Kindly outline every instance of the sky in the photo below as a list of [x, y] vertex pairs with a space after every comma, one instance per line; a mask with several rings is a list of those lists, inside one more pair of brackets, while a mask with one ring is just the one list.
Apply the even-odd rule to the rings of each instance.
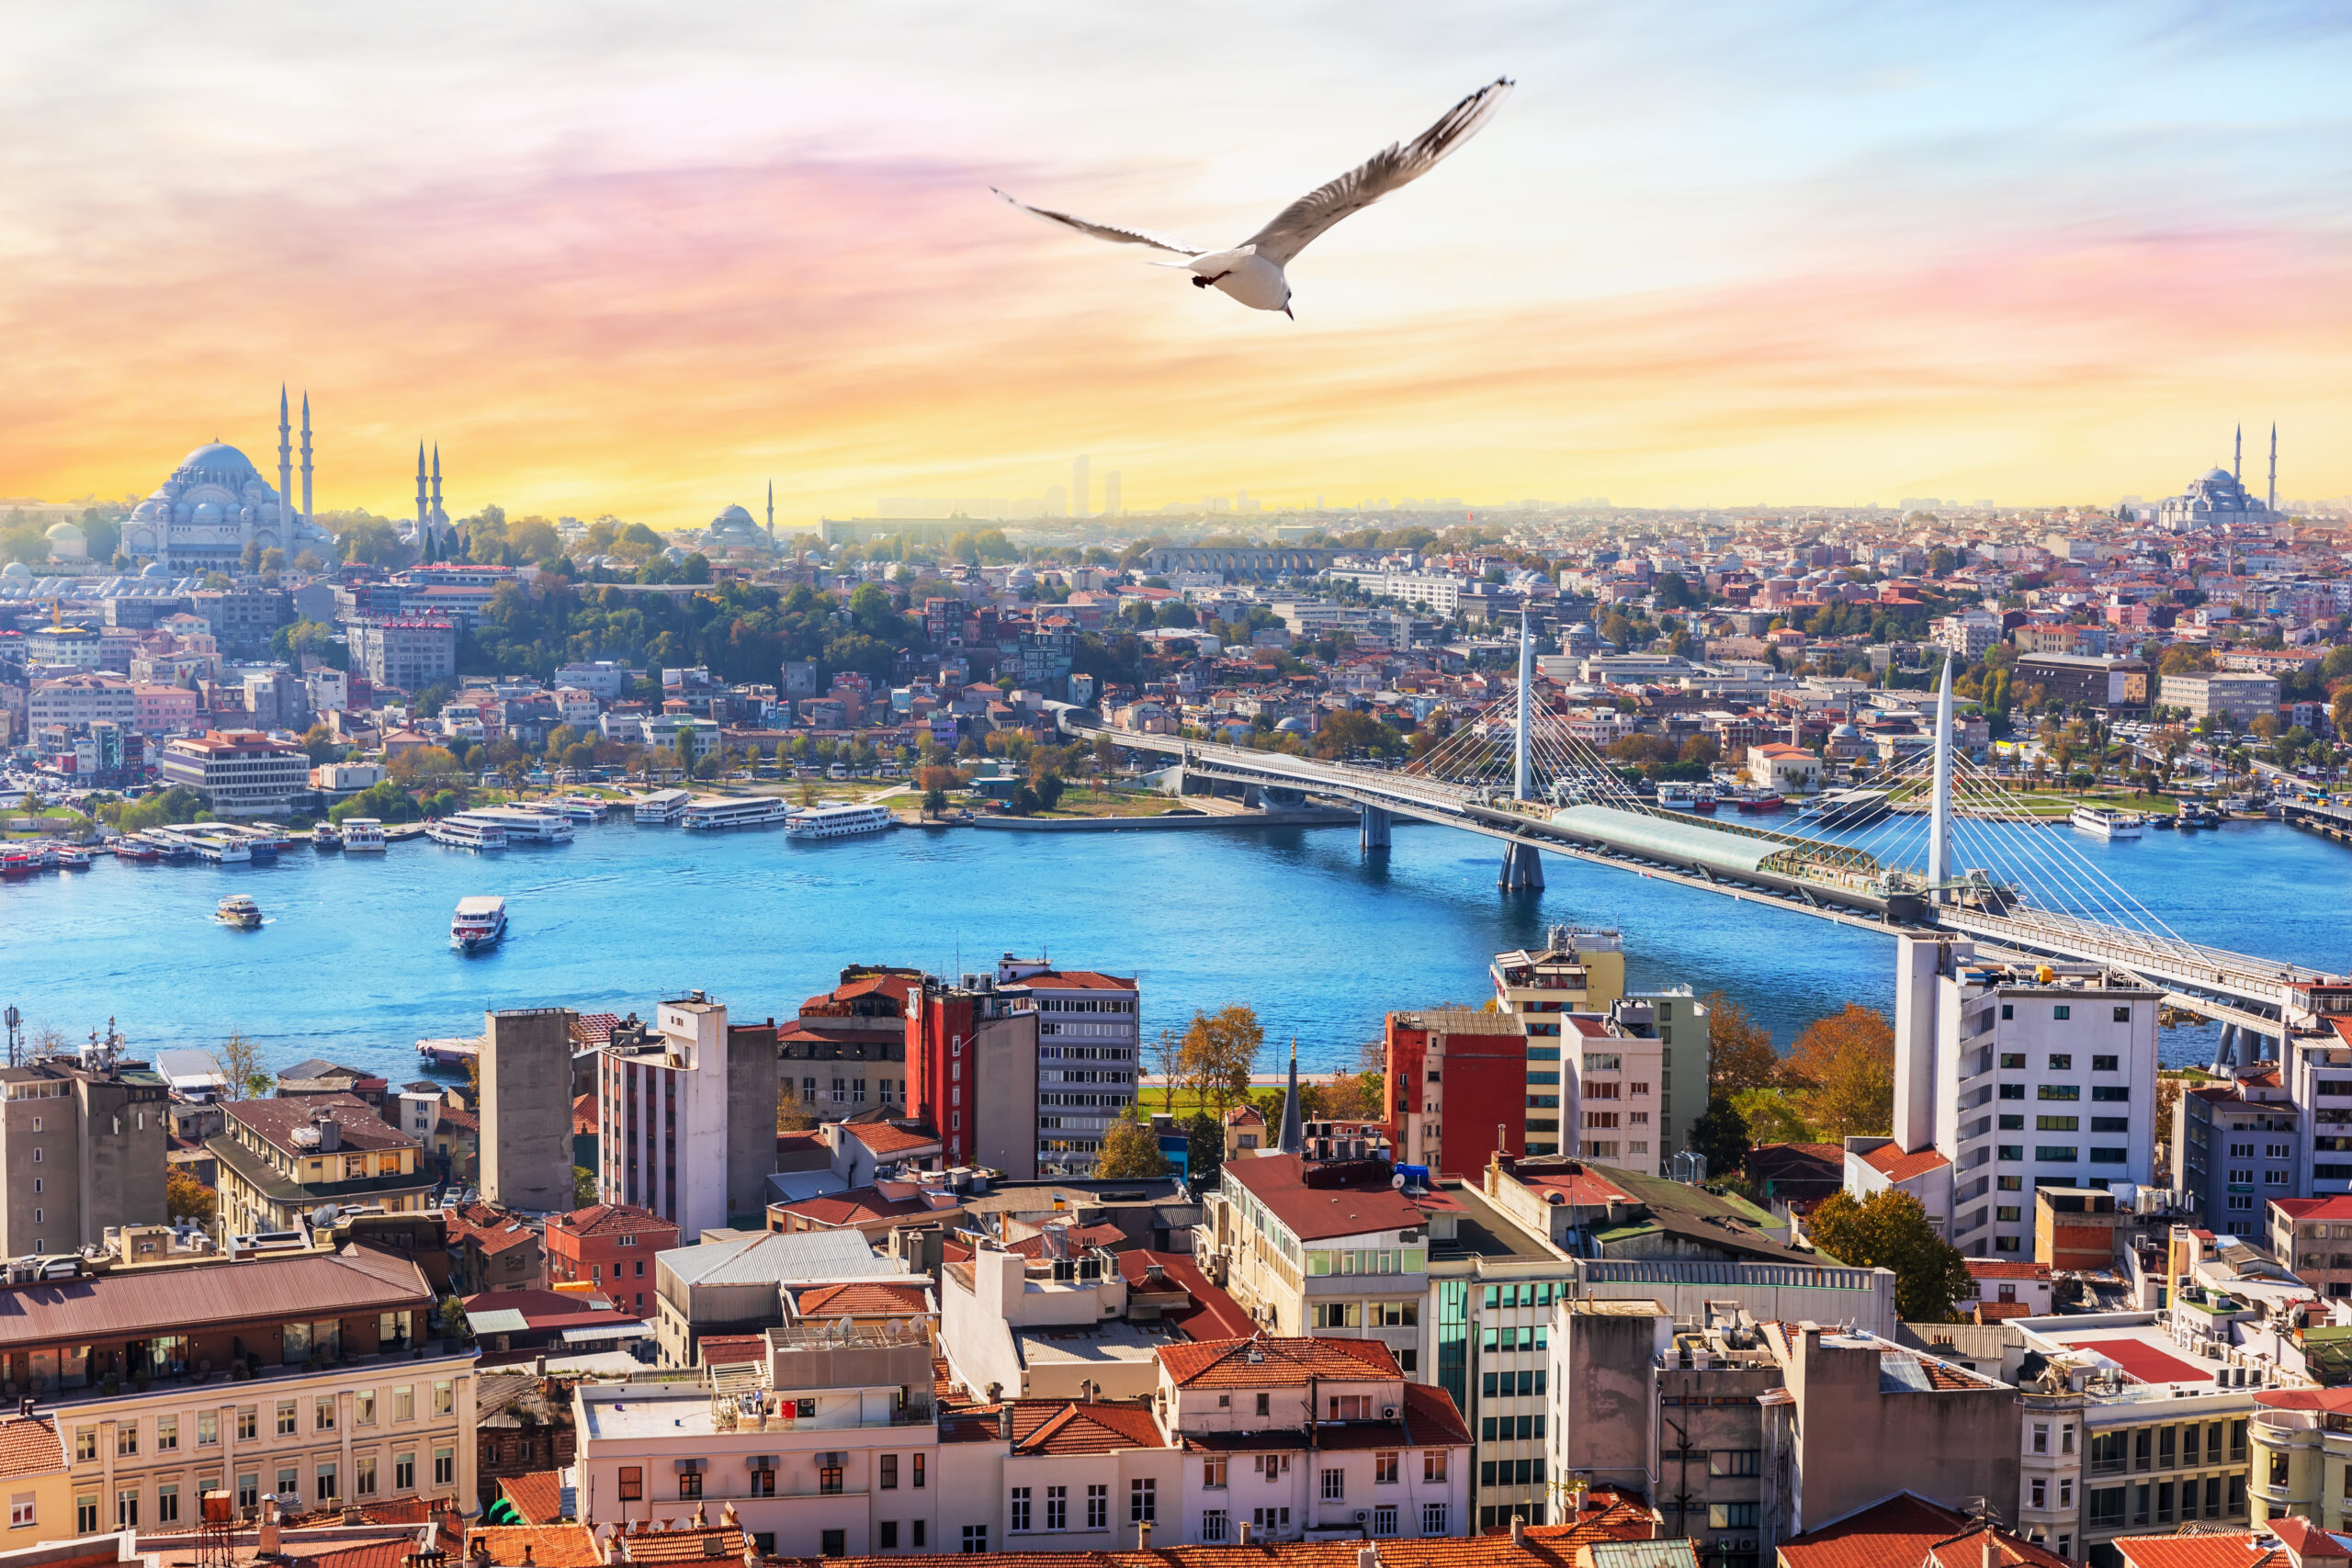
[[[320, 507], [409, 511], [417, 443], [438, 444], [453, 516], [480, 507], [693, 526], [775, 483], [779, 526], [871, 513], [881, 496], [1038, 496], [1083, 452], [1136, 510], [1245, 491], [1270, 507], [1419, 496], [1675, 506], [1891, 503], [1909, 495], [2058, 505], [2164, 494], [2279, 424], [2282, 498], [2352, 493], [2352, 15], [2335, 4], [1840, 3], [1060, 5], [472, 3], [364, 6], [4, 1], [0, 45], [0, 497], [143, 496], [194, 446], [217, 435], [272, 471], [279, 382], [313, 398]], [[1148, 261], [1005, 207], [991, 184], [1035, 203], [1223, 245], [1499, 73], [1519, 85], [1495, 122], [1430, 175], [1324, 234], [1290, 266], [1297, 321], [1248, 310]]]

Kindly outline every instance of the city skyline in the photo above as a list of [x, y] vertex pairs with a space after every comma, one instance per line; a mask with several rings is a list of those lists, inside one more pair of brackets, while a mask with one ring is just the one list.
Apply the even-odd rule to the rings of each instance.
[[[20, 15], [1, 122], [17, 153], [0, 201], [0, 317], [17, 351], [0, 494], [124, 495], [214, 434], [266, 461], [267, 395], [281, 379], [311, 389], [322, 508], [403, 513], [418, 432], [435, 434], [463, 482], [451, 505], [698, 525], [775, 476], [783, 525], [868, 513], [880, 495], [1034, 495], [1091, 453], [1095, 504], [1115, 467], [1128, 513], [1245, 489], [1271, 510], [1380, 496], [1609, 496], [1620, 506], [1857, 505], [1921, 494], [2077, 505], [2171, 491], [2226, 457], [2229, 427], [2282, 425], [2284, 496], [2352, 492], [2352, 461], [2329, 436], [2352, 412], [2345, 167], [2330, 84], [2352, 65], [2352, 35], [2316, 8], [2211, 15], [2106, 6], [2049, 16], [1809, 10], [1702, 25], [1509, 8], [1445, 30], [1374, 10], [1336, 44], [1323, 12], [1259, 17], [1261, 47], [1243, 62], [1142, 18], [1093, 17], [1074, 31], [1039, 6], [983, 25], [944, 8], [890, 30], [852, 17], [427, 13], [433, 50], [387, 57], [355, 19], [229, 9], [202, 28], [123, 7]], [[1044, 202], [1204, 235], [1250, 222], [1501, 69], [1522, 81], [1510, 110], [1445, 170], [1355, 219], [1300, 262], [1311, 307], [1296, 324], [1213, 310], [1159, 273], [1008, 214], [985, 188], [1009, 180]]]

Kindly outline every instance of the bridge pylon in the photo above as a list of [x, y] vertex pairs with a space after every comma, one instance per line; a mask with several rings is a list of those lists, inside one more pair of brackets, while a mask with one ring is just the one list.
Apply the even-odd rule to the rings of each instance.
[[1386, 809], [1367, 805], [1360, 807], [1360, 849], [1363, 851], [1388, 850], [1391, 846], [1392, 814]]
[[1506, 892], [1542, 891], [1545, 885], [1540, 852], [1533, 845], [1517, 841], [1508, 843], [1498, 876], [1498, 888]]

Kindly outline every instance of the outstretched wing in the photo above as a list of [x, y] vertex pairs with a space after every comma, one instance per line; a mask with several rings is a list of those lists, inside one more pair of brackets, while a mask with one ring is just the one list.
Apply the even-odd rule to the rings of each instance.
[[1188, 245], [1178, 240], [1139, 230], [1093, 222], [1062, 212], [1036, 208], [1022, 202], [998, 188], [991, 186], [992, 192], [1016, 208], [1100, 239], [1114, 243], [1140, 244], [1186, 256], [1203, 254], [1202, 248]]
[[1286, 265], [1305, 246], [1342, 219], [1422, 175], [1485, 125], [1498, 108], [1515, 83], [1510, 78], [1499, 78], [1460, 101], [1427, 130], [1409, 143], [1391, 145], [1355, 169], [1333, 180], [1290, 205], [1246, 243], [1277, 265]]

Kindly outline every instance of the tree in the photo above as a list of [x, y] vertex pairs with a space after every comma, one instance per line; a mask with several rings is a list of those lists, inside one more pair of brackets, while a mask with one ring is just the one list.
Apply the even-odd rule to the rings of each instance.
[[948, 805], [948, 798], [944, 791], [936, 787], [924, 790], [922, 798], [922, 810], [925, 816], [934, 818], [944, 816]]
[[1729, 1098], [1712, 1099], [1704, 1113], [1692, 1123], [1688, 1136], [1689, 1148], [1705, 1157], [1709, 1178], [1729, 1176], [1742, 1169], [1750, 1145], [1747, 1124]]
[[597, 1205], [601, 1201], [596, 1172], [589, 1167], [573, 1166], [575, 1209], [583, 1209]]
[[1149, 1059], [1163, 1080], [1166, 1111], [1172, 1116], [1175, 1111], [1175, 1094], [1179, 1080], [1186, 1076], [1185, 1051], [1185, 1037], [1163, 1027], [1153, 1043], [1147, 1048]]
[[1730, 1102], [1747, 1127], [1750, 1146], [1785, 1143], [1812, 1143], [1824, 1141], [1822, 1133], [1806, 1120], [1799, 1104], [1792, 1096], [1778, 1089], [1761, 1088], [1745, 1090], [1730, 1097]]
[[808, 1131], [819, 1125], [819, 1117], [800, 1104], [796, 1086], [788, 1079], [782, 1079], [777, 1095], [775, 1130], [779, 1133]]
[[188, 1221], [208, 1227], [215, 1221], [218, 1210], [217, 1195], [182, 1169], [175, 1168], [166, 1170], [166, 1216], [174, 1222]]
[[1908, 1192], [1888, 1188], [1859, 1201], [1843, 1190], [1820, 1202], [1804, 1223], [1806, 1235], [1817, 1248], [1852, 1268], [1887, 1267], [1897, 1278], [1897, 1315], [1915, 1324], [1950, 1321], [1954, 1304], [1974, 1289], [1964, 1255], [1935, 1231], [1919, 1199]]
[[1197, 1011], [1182, 1037], [1181, 1060], [1186, 1083], [1213, 1100], [1220, 1112], [1249, 1090], [1251, 1072], [1264, 1039], [1264, 1031], [1252, 1009], [1233, 1003], [1211, 1014]]
[[1225, 1156], [1225, 1133], [1221, 1120], [1205, 1110], [1197, 1111], [1183, 1125], [1187, 1137], [1188, 1173], [1191, 1189], [1196, 1195], [1219, 1182]]
[[1794, 1090], [1803, 1114], [1833, 1142], [1849, 1135], [1883, 1134], [1891, 1129], [1894, 1090], [1894, 1036], [1885, 1016], [1875, 1010], [1850, 1002], [1838, 1013], [1817, 1020], [1797, 1037], [1784, 1068], [1784, 1079]]
[[1157, 1136], [1148, 1127], [1131, 1118], [1122, 1117], [1106, 1132], [1097, 1154], [1093, 1176], [1104, 1179], [1128, 1179], [1168, 1175], [1170, 1167], [1159, 1146]]
[[1743, 1005], [1718, 989], [1702, 998], [1708, 1016], [1709, 1036], [1708, 1078], [1711, 1100], [1736, 1095], [1747, 1089], [1770, 1087], [1779, 1082], [1781, 1062], [1771, 1043], [1770, 1032], [1756, 1021]]
[[231, 1100], [266, 1096], [272, 1081], [262, 1068], [258, 1048], [238, 1032], [233, 1032], [218, 1053], [217, 1060], [227, 1082], [225, 1093]]

